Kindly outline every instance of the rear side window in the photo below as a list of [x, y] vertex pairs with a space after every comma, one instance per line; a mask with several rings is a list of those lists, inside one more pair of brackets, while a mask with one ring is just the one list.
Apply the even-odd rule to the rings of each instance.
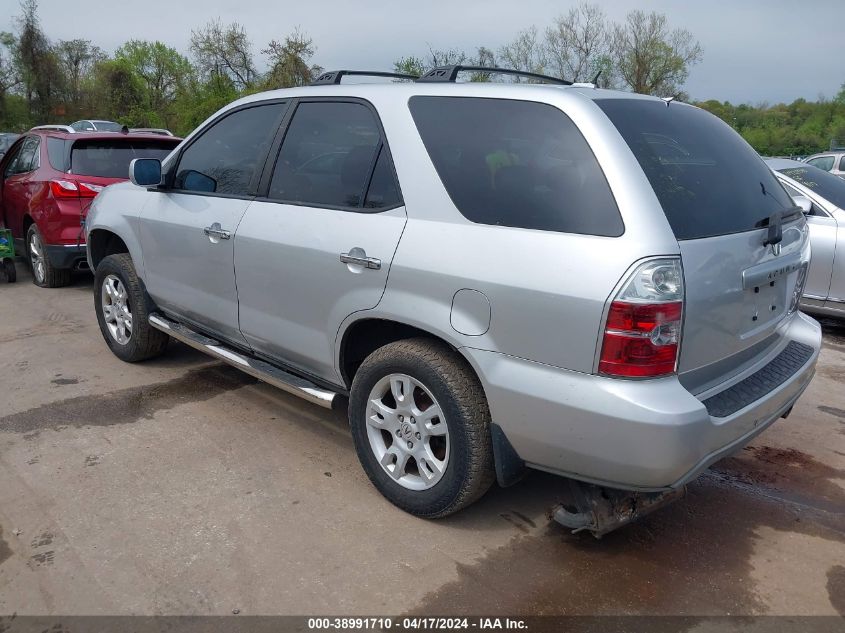
[[269, 198], [310, 206], [341, 208], [362, 208], [379, 209], [398, 205], [399, 198], [389, 153], [383, 144], [378, 123], [372, 111], [362, 103], [346, 102], [303, 102], [297, 108], [286, 134], [276, 163], [268, 194]]
[[66, 153], [66, 142], [62, 139], [54, 137], [47, 137], [47, 144], [48, 158], [50, 163], [53, 168], [59, 171], [67, 171], [68, 169]]
[[622, 235], [624, 227], [618, 208], [597, 160], [577, 127], [562, 111], [546, 104], [525, 101], [479, 98], [414, 96], [410, 101], [410, 109], [423, 142], [444, 186], [458, 210], [470, 221], [482, 224], [614, 237]]
[[755, 151], [735, 132], [718, 118], [702, 110], [679, 103], [633, 99], [606, 99], [595, 101], [612, 121], [633, 152], [656, 194], [677, 239], [686, 240], [748, 231], [766, 225], [771, 214], [793, 208], [794, 204], [769, 168]]
[[844, 155], [840, 158], [839, 167], [839, 171], [845, 171], [845, 155]]
[[178, 143], [177, 141], [165, 142], [150, 140], [93, 139], [75, 141], [71, 149], [70, 173], [81, 175], [127, 179], [129, 172], [129, 165], [132, 160], [138, 158], [155, 158], [161, 160], [167, 156]]
[[182, 153], [177, 169], [174, 188], [187, 191], [248, 196], [250, 183], [264, 156], [272, 141], [287, 104], [283, 102], [267, 104], [236, 111], [215, 122], [208, 128]]

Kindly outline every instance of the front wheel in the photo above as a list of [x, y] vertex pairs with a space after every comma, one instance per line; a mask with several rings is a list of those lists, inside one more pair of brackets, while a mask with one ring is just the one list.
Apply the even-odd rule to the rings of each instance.
[[480, 382], [466, 361], [444, 343], [427, 339], [410, 339], [389, 344], [373, 352], [360, 367], [353, 381], [349, 409], [351, 429], [359, 460], [373, 484], [390, 501], [407, 512], [426, 518], [437, 518], [449, 515], [473, 503], [488, 490], [494, 478], [489, 409]]
[[94, 294], [95, 309], [102, 335], [113, 353], [121, 359], [128, 362], [135, 362], [158, 356], [164, 352], [169, 340], [169, 336], [149, 325], [148, 318], [151, 306], [140, 280], [137, 276], [131, 257], [126, 253], [106, 256], [97, 267], [95, 275]]

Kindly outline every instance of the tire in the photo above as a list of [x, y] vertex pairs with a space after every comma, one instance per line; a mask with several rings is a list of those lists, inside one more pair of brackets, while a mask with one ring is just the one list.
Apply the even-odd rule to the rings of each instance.
[[[420, 338], [400, 341], [386, 345], [368, 356], [355, 374], [350, 396], [349, 415], [352, 434], [359, 459], [372, 484], [393, 504], [414, 515], [425, 518], [440, 518], [461, 510], [483, 496], [495, 479], [488, 403], [479, 380], [467, 362], [443, 342]], [[400, 467], [400, 459], [408, 462]]]
[[56, 268], [50, 261], [45, 248], [43, 239], [36, 224], [31, 224], [27, 232], [26, 245], [26, 253], [32, 272], [33, 283], [37, 286], [47, 288], [56, 288], [68, 285], [71, 280], [71, 269]]
[[[136, 362], [156, 357], [165, 352], [170, 336], [148, 325], [148, 316], [154, 307], [137, 275], [130, 255], [125, 253], [106, 256], [98, 265], [95, 272], [94, 295], [95, 310], [102, 335], [112, 352], [119, 358], [127, 362]], [[106, 312], [110, 315], [107, 321]]]
[[6, 279], [8, 283], [14, 283], [16, 280], [16, 268], [13, 259], [8, 258], [3, 261], [4, 272]]

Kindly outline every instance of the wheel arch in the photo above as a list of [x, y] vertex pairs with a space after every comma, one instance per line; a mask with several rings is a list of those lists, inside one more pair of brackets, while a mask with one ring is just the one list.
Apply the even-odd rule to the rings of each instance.
[[93, 272], [105, 256], [121, 253], [130, 253], [128, 246], [121, 236], [111, 230], [100, 228], [91, 230], [87, 237], [89, 264]]

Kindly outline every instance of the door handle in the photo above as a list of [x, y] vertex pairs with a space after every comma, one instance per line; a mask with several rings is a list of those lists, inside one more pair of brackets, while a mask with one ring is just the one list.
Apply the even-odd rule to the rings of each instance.
[[378, 270], [381, 268], [381, 260], [377, 258], [367, 257], [363, 249], [355, 248], [349, 252], [340, 254], [340, 262], [347, 264], [351, 264], [361, 266], [369, 269]]
[[210, 226], [203, 229], [206, 236], [227, 240], [231, 238], [231, 234], [229, 231], [222, 229], [220, 223], [215, 222]]

